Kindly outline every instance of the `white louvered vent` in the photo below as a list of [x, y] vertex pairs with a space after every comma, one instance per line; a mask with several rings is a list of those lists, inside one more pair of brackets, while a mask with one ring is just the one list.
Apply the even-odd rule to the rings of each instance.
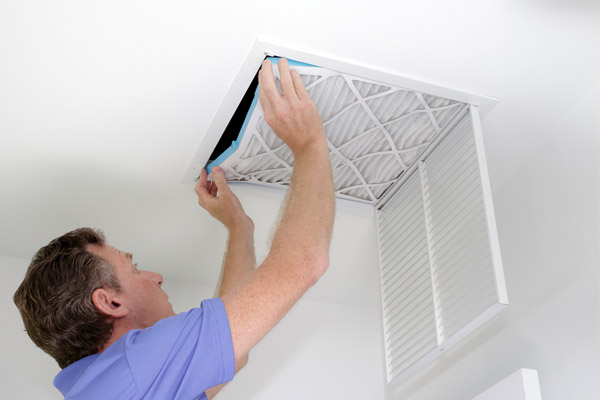
[[400, 186], [378, 207], [377, 216], [386, 358], [388, 383], [398, 383], [417, 371], [448, 348], [498, 312], [507, 302], [486, 170], [482, 152], [477, 110], [473, 107], [459, 121], [457, 125], [443, 136], [434, 149], [430, 149]]

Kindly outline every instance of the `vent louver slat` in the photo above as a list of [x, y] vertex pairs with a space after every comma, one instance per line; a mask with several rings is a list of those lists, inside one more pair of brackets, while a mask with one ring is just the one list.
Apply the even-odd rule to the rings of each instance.
[[[388, 287], [386, 282], [382, 282], [382, 290], [384, 322], [384, 331], [387, 335], [386, 350], [388, 354], [388, 380], [391, 369], [402, 369], [407, 361], [424, 355], [438, 344], [434, 324], [433, 299], [431, 295], [431, 281], [429, 277], [429, 260], [424, 222], [424, 211], [422, 205], [420, 184], [418, 175], [414, 174], [405, 183], [407, 190], [399, 192], [397, 198], [392, 201], [387, 213], [378, 213], [378, 225], [387, 235], [380, 235], [380, 258], [382, 271], [401, 271], [392, 285]], [[414, 316], [421, 314], [421, 323], [415, 324]], [[397, 226], [403, 226], [407, 229], [396, 230]], [[411, 260], [409, 265], [401, 264], [407, 260]], [[396, 298], [393, 302], [385, 301], [390, 298]], [[409, 279], [412, 275], [421, 279]], [[428, 326], [430, 331], [423, 332]], [[410, 222], [404, 226], [402, 222]], [[422, 262], [414, 262], [415, 258]]]

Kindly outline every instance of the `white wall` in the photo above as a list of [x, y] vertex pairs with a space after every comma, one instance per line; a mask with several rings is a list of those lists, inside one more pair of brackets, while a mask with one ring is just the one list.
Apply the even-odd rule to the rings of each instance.
[[538, 370], [543, 400], [594, 400], [600, 398], [598, 384], [600, 375], [599, 364], [599, 232], [599, 145], [600, 127], [598, 116], [600, 105], [600, 90], [597, 85], [538, 146], [502, 185], [493, 191], [495, 208], [510, 304], [496, 319], [457, 348], [448, 352], [431, 368], [406, 385], [386, 392], [386, 399], [428, 400], [433, 399], [455, 400], [472, 398], [519, 368], [529, 368]]

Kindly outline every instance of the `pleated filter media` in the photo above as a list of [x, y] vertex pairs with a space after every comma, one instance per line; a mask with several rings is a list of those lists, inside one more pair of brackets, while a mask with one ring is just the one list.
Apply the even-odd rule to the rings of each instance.
[[[465, 108], [467, 104], [388, 85], [318, 67], [310, 66], [290, 61], [290, 66], [298, 71], [306, 88], [322, 117], [328, 142], [336, 192], [338, 197], [374, 204], [418, 158], [423, 151], [445, 128], [452, 119]], [[209, 168], [219, 164], [229, 181], [241, 181], [278, 186], [289, 186], [293, 163], [293, 156], [290, 150], [275, 134], [265, 121], [257, 90], [253, 103], [238, 137], [231, 147], [210, 164]], [[274, 73], [278, 81], [279, 75], [278, 68], [274, 65]]]

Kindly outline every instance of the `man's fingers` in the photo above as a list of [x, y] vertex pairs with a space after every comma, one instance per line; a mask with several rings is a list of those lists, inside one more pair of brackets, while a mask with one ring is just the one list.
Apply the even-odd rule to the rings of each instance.
[[302, 100], [310, 97], [299, 74], [297, 70], [291, 70], [291, 76], [297, 97]]
[[198, 202], [202, 207], [206, 208], [212, 197], [209, 192], [209, 189], [207, 183], [207, 177], [208, 175], [205, 169], [203, 169], [197, 184], [195, 188], [195, 191], [198, 197]]
[[262, 65], [259, 75], [259, 79], [264, 93], [267, 99], [271, 102], [279, 100], [281, 96], [281, 94], [276, 84], [272, 66], [271, 62], [269, 60], [265, 60]]
[[212, 182], [208, 182], [208, 176], [207, 171], [203, 169], [195, 189], [200, 201], [207, 201], [207, 199], [211, 197], [215, 197], [218, 191], [225, 192], [230, 191], [224, 174], [222, 170], [218, 167], [213, 167], [211, 173], [213, 180]]
[[203, 168], [200, 176], [195, 188], [196, 192], [199, 196], [201, 191], [202, 192], [206, 191], [207, 181], [207, 171]]
[[280, 80], [283, 91], [283, 96], [289, 96], [292, 98], [296, 98], [296, 92], [290, 71], [288, 61], [282, 58], [278, 60], [278, 65], [280, 76]]
[[211, 172], [211, 174], [213, 178], [213, 185], [222, 193], [230, 191], [224, 174], [222, 170], [218, 167], [214, 167]]
[[[280, 99], [280, 95], [275, 83], [271, 63], [267, 60], [265, 60], [259, 74], [259, 99], [266, 116], [274, 114], [274, 102]], [[273, 93], [272, 86], [275, 86], [276, 93]]]
[[211, 184], [209, 192], [211, 195], [212, 196], [216, 196], [218, 191], [218, 188], [214, 181], [210, 183]]
[[272, 111], [272, 107], [265, 90], [264, 80], [262, 73], [262, 69], [259, 75], [259, 87], [258, 85], [259, 93], [259, 100], [262, 107], [266, 114]]

